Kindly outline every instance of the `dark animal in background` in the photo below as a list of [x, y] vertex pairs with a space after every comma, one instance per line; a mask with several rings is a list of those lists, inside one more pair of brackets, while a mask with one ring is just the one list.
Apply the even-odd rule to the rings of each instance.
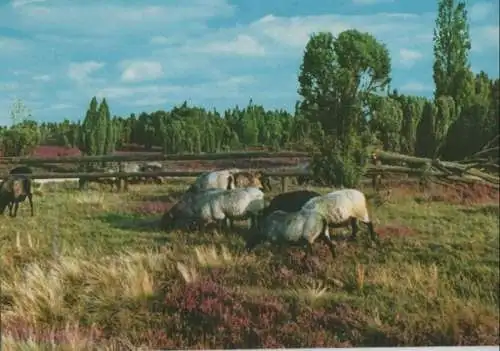
[[273, 198], [269, 205], [265, 208], [263, 212], [263, 216], [268, 216], [273, 212], [279, 210], [289, 213], [299, 211], [306, 202], [310, 199], [314, 197], [321, 196], [321, 194], [313, 191], [303, 190], [298, 190], [280, 194]]
[[7, 206], [9, 207], [9, 213], [11, 217], [16, 217], [19, 205], [19, 203], [24, 201], [27, 197], [29, 202], [31, 211], [31, 216], [34, 216], [34, 213], [32, 197], [32, 180], [25, 176], [12, 174], [5, 179], [0, 186], [0, 214], [3, 215]]
[[27, 166], [19, 166], [14, 168], [9, 171], [9, 174], [13, 175], [14, 174], [32, 174], [33, 172], [31, 168]]

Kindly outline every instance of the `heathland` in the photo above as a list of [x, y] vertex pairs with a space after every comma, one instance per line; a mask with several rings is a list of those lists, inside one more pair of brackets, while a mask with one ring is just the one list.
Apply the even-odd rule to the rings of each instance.
[[[333, 260], [325, 246], [317, 242], [314, 256], [304, 262], [302, 248], [276, 249], [266, 244], [250, 254], [243, 251], [245, 228], [232, 232], [162, 232], [157, 228], [160, 215], [176, 201], [192, 179], [169, 179], [165, 185], [138, 185], [121, 194], [97, 189], [82, 192], [60, 185], [45, 185], [42, 196], [35, 197], [36, 216], [30, 217], [26, 204], [22, 204], [17, 218], [0, 217], [2, 344], [6, 351], [24, 346], [39, 349], [51, 345], [70, 350], [94, 348], [126, 349], [141, 345], [154, 348], [209, 348], [343, 346], [472, 345], [498, 344], [499, 228], [498, 191], [485, 186], [447, 187], [435, 186], [433, 190], [421, 192], [411, 185], [393, 184], [390, 198], [383, 205], [370, 205], [381, 244], [373, 247], [362, 235], [355, 243], [345, 241], [348, 230], [338, 230], [339, 256]], [[313, 188], [325, 193], [329, 188]], [[265, 195], [271, 199], [276, 191]]]

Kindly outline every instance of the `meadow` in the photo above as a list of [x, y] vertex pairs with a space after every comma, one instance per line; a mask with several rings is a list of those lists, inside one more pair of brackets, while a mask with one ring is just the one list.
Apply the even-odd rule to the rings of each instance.
[[[192, 179], [169, 179], [165, 185], [135, 185], [125, 194], [99, 189], [82, 192], [61, 185], [45, 186], [42, 196], [35, 197], [35, 216], [30, 218], [27, 204], [22, 204], [17, 218], [0, 217], [2, 350], [82, 349], [189, 348], [327, 347], [469, 345], [499, 345], [499, 204], [498, 191], [482, 186], [451, 188], [438, 186], [423, 192], [410, 185], [394, 185], [389, 201], [379, 206], [371, 205], [376, 230], [381, 238], [380, 246], [374, 246], [361, 234], [354, 244], [345, 240], [349, 230], [337, 230], [338, 256], [335, 260], [321, 243], [315, 244], [315, 255], [304, 262], [302, 248], [277, 249], [265, 244], [250, 254], [244, 251], [244, 229], [227, 232], [161, 232], [157, 226], [162, 213], [178, 199]], [[312, 188], [327, 193], [328, 188]], [[269, 199], [278, 193], [265, 194]]]

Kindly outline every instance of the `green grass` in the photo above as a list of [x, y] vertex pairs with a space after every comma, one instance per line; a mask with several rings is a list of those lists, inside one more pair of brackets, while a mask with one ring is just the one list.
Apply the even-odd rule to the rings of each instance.
[[[383, 237], [379, 247], [372, 247], [361, 237], [357, 243], [339, 242], [339, 255], [334, 261], [320, 242], [316, 244], [312, 270], [304, 269], [292, 259], [302, 254], [301, 248], [291, 248], [279, 253], [265, 245], [250, 254], [243, 252], [244, 241], [240, 233], [161, 232], [156, 226], [161, 214], [161, 201], [174, 201], [187, 186], [186, 181], [172, 181], [168, 186], [132, 186], [128, 193], [112, 193], [105, 191], [80, 192], [59, 187], [45, 190], [43, 196], [35, 198], [35, 217], [30, 217], [27, 204], [21, 204], [17, 218], [0, 217], [2, 342], [5, 350], [24, 349], [43, 349], [55, 344], [61, 349], [75, 350], [95, 347], [125, 349], [141, 340], [144, 346], [158, 345], [138, 337], [144, 329], [153, 328], [161, 314], [150, 301], [160, 301], [172, 286], [183, 286], [224, 268], [223, 285], [251, 296], [275, 296], [319, 308], [331, 308], [335, 305], [349, 306], [353, 318], [367, 325], [385, 338], [371, 338], [372, 345], [498, 344], [499, 232], [497, 195], [479, 203], [467, 205], [448, 201], [446, 192], [434, 199], [407, 189], [394, 190], [389, 202], [371, 209], [376, 231]], [[360, 338], [354, 331], [347, 341], [354, 346]], [[360, 327], [359, 334], [368, 330]]]

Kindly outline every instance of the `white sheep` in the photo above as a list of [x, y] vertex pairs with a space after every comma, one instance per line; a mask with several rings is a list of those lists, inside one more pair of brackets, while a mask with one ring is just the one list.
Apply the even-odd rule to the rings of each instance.
[[214, 222], [221, 226], [225, 220], [229, 227], [232, 227], [232, 220], [239, 220], [248, 219], [252, 228], [256, 226], [259, 217], [265, 207], [264, 194], [260, 189], [249, 187], [224, 190], [222, 189], [209, 189], [201, 191], [197, 193], [186, 194], [175, 207], [175, 213], [170, 214], [171, 219], [192, 220], [204, 225]]
[[352, 234], [351, 239], [355, 240], [358, 229], [357, 221], [359, 220], [367, 225], [370, 235], [373, 240], [378, 240], [378, 236], [374, 231], [373, 224], [368, 213], [366, 197], [363, 193], [355, 189], [343, 189], [331, 192], [325, 195], [313, 198], [304, 204], [301, 210], [308, 210], [315, 211], [323, 216], [329, 225], [333, 227], [345, 227], [350, 224], [352, 228]]
[[207, 172], [200, 175], [191, 186], [188, 190], [188, 192], [195, 192], [204, 190], [209, 189], [234, 189], [235, 185], [232, 178], [234, 173], [241, 172], [237, 169], [228, 169], [226, 170], [220, 170], [211, 172]]
[[336, 249], [334, 244], [329, 235], [327, 222], [321, 214], [313, 210], [302, 210], [288, 213], [284, 211], [278, 210], [273, 212], [265, 218], [257, 233], [248, 240], [246, 249], [250, 250], [262, 242], [267, 241], [280, 244], [293, 243], [299, 244], [305, 242], [307, 249], [304, 258], [313, 253], [312, 246], [316, 239], [321, 238], [327, 243], [334, 258], [336, 255]]

